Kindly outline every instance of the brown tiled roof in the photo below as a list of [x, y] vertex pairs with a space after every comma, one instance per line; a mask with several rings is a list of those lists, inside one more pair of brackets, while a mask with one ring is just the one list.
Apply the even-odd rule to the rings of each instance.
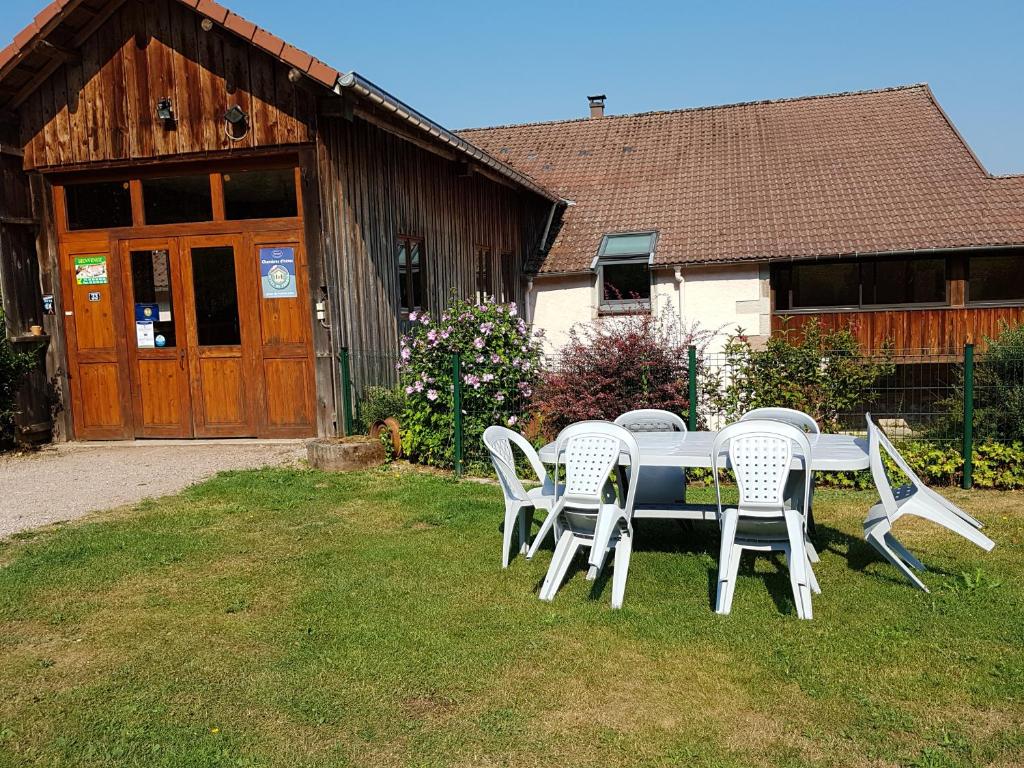
[[536, 266], [540, 273], [587, 271], [605, 233], [657, 229], [656, 263], [664, 265], [848, 255], [941, 248], [1024, 244], [1024, 177], [994, 177], [986, 173], [938, 105], [926, 84], [880, 90], [643, 114], [465, 130], [460, 135], [572, 201], [549, 253]]

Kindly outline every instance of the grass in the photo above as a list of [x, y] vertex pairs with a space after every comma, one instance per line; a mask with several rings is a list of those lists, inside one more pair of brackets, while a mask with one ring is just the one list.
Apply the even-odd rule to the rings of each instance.
[[687, 531], [674, 524], [646, 525], [639, 534], [623, 611], [609, 610], [610, 583], [589, 584], [578, 570], [551, 605], [535, 599], [551, 552], [500, 571], [499, 491], [492, 486], [397, 471], [342, 475], [290, 470], [227, 473], [177, 496], [0, 544], [0, 765], [91, 766], [890, 766], [1020, 766], [1024, 757], [1024, 519], [1020, 493], [956, 493], [957, 500], [985, 519], [999, 546], [989, 556], [927, 524], [905, 526], [902, 537], [929, 567], [930, 596], [913, 590], [865, 546], [858, 533], [870, 494], [822, 490], [815, 497], [824, 550], [817, 572], [825, 594], [816, 598], [814, 622], [796, 621], [783, 567], [767, 557], [742, 570], [731, 617], [713, 615], [709, 603], [716, 563], [714, 530]]

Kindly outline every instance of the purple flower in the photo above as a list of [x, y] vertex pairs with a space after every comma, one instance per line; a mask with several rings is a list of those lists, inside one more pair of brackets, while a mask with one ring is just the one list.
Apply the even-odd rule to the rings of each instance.
[[489, 335], [493, 329], [493, 323], [489, 322], [485, 322], [479, 326], [481, 334], [482, 333], [485, 335]]
[[410, 395], [416, 390], [411, 386], [406, 386], [405, 391], [406, 395]]
[[436, 329], [432, 329], [428, 331], [427, 338], [432, 342], [436, 342], [438, 338], [438, 333]]
[[417, 320], [418, 316], [418, 312], [416, 311], [412, 311], [409, 316], [409, 320], [410, 322], [414, 322]]
[[496, 364], [500, 362], [500, 358], [498, 354], [492, 352], [491, 359], [492, 364]]
[[509, 306], [509, 314], [514, 317], [518, 315], [518, 311], [516, 303], [512, 302]]
[[506, 399], [504, 394], [499, 392], [495, 396], [496, 401], [498, 402], [502, 402]]
[[483, 363], [485, 359], [483, 355], [477, 355], [475, 359], [475, 362], [479, 364]]
[[485, 373], [482, 377], [482, 381], [486, 383], [494, 380], [494, 375], [490, 373]]
[[408, 361], [411, 356], [411, 349], [407, 346], [403, 346], [401, 350], [401, 356], [402, 360]]
[[507, 421], [507, 425], [510, 427], [515, 425], [517, 423], [518, 419], [517, 417], [513, 415], [513, 416], [509, 417]]
[[432, 401], [436, 401], [438, 397], [438, 393], [435, 389], [430, 389], [427, 393], [427, 398]]
[[464, 377], [464, 382], [478, 390], [480, 383], [480, 378], [473, 374], [469, 374]]
[[474, 347], [477, 349], [482, 349], [485, 345], [484, 339], [480, 337], [476, 337], [474, 340]]
[[418, 393], [422, 392], [424, 388], [423, 382], [421, 381], [416, 381], [414, 385], [413, 386], [414, 390]]

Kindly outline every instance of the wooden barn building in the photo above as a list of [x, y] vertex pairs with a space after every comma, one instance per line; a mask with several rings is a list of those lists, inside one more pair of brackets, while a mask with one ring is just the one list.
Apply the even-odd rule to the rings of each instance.
[[9, 337], [24, 348], [45, 346], [45, 362], [22, 393], [18, 426], [24, 439], [95, 439], [312, 436], [338, 432], [339, 392], [335, 360], [340, 349], [395, 349], [403, 317], [416, 308], [439, 308], [453, 292], [522, 300], [522, 265], [534, 259], [560, 198], [522, 174], [441, 127], [354, 73], [344, 75], [210, 0], [54, 0], [0, 55], [0, 284]]

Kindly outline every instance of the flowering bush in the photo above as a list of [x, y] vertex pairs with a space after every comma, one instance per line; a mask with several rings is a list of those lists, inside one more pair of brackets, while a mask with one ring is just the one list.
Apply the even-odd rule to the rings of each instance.
[[411, 327], [401, 341], [399, 371], [406, 402], [402, 418], [403, 444], [413, 460], [437, 466], [450, 466], [454, 460], [452, 357], [457, 352], [461, 357], [464, 456], [471, 462], [485, 459], [482, 438], [483, 431], [493, 423], [515, 428], [524, 418], [539, 375], [541, 348], [539, 337], [533, 335], [514, 304], [503, 304], [490, 301], [479, 303], [457, 300], [436, 320], [426, 313], [410, 314]]
[[689, 409], [688, 390], [688, 345], [696, 345], [700, 356], [715, 333], [695, 327], [680, 329], [672, 314], [661, 315], [634, 315], [571, 328], [568, 342], [558, 353], [552, 370], [544, 376], [538, 401], [546, 432], [551, 436], [569, 424], [586, 419], [612, 420], [626, 411], [644, 408], [659, 408], [685, 416]]

